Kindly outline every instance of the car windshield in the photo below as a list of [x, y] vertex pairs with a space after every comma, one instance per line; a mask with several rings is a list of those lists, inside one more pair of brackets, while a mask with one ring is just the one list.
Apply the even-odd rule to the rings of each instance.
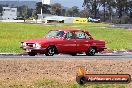
[[51, 30], [53, 31], [49, 31], [49, 33], [44, 37], [47, 38], [59, 38], [63, 37], [64, 33], [64, 31], [56, 30]]

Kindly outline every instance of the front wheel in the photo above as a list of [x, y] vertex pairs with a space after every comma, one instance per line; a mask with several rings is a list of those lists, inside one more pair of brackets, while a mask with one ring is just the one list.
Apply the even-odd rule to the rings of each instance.
[[90, 56], [94, 56], [96, 52], [96, 48], [94, 47], [89, 47], [88, 52], [87, 50], [86, 55]]
[[53, 56], [55, 53], [55, 48], [52, 46], [48, 48], [45, 54], [47, 56]]

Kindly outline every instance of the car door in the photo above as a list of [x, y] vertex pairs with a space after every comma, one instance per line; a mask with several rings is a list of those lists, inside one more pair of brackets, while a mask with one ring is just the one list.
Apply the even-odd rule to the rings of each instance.
[[69, 53], [76, 52], [76, 46], [75, 33], [73, 32], [67, 32], [65, 35], [65, 37], [63, 41], [63, 46], [62, 44], [63, 47], [62, 48], [63, 50], [62, 51], [66, 53]]
[[77, 50], [77, 52], [86, 52], [87, 51], [90, 44], [89, 43], [90, 36], [86, 34], [86, 33], [82, 31], [77, 31], [79, 32], [75, 32], [76, 36]]

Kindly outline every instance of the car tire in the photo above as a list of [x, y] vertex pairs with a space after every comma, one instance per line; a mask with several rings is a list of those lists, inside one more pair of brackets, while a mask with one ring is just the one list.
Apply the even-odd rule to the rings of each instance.
[[90, 56], [94, 56], [96, 52], [96, 48], [94, 47], [89, 47], [88, 52], [87, 50], [86, 55]]
[[37, 53], [29, 52], [28, 55], [31, 56], [35, 56], [36, 54]]
[[49, 46], [51, 47], [48, 47], [46, 52], [45, 55], [48, 56], [53, 56], [55, 53], [55, 47], [53, 46]]

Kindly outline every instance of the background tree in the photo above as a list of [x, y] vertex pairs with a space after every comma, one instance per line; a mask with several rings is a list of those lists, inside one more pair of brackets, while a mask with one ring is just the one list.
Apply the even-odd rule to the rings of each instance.
[[57, 15], [60, 16], [61, 14], [61, 4], [60, 3], [56, 3], [52, 5], [51, 6], [51, 12], [53, 15]]
[[74, 6], [70, 8], [67, 10], [67, 16], [76, 17], [74, 16], [79, 16], [79, 10], [77, 6]]
[[131, 20], [132, 23], [132, 1], [129, 1], [128, 4], [128, 10], [129, 16]]
[[28, 18], [30, 17], [29, 12], [28, 14], [29, 10], [28, 6], [24, 5], [22, 6], [17, 7], [18, 15], [18, 17], [22, 18], [23, 20], [24, 18], [24, 21]]
[[31, 17], [32, 17], [32, 12], [33, 14], [34, 9], [32, 9], [28, 8], [28, 12], [27, 15], [28, 13], [28, 18]]
[[86, 9], [82, 10], [80, 12], [80, 17], [82, 17], [87, 18], [89, 14], [88, 10]]
[[37, 14], [41, 14], [41, 8], [43, 7], [42, 2], [37, 2], [36, 4], [36, 8]]
[[78, 16], [79, 12], [79, 8], [76, 6], [74, 6], [70, 9], [72, 9], [72, 13], [74, 17], [77, 16]]
[[36, 20], [36, 24], [37, 23], [38, 15], [37, 16], [37, 11], [35, 10], [33, 10], [32, 14], [32, 18]]
[[[84, 0], [83, 5], [83, 7], [87, 8], [88, 12], [89, 10], [89, 15], [93, 15], [94, 17], [95, 19], [97, 16], [97, 15], [100, 5], [100, 0]], [[94, 13], [95, 14], [93, 14], [93, 13]]]
[[73, 12], [72, 8], [68, 8], [67, 12], [66, 13], [67, 16], [69, 16], [73, 17]]
[[106, 0], [106, 10], [108, 10], [108, 15], [109, 19], [108, 19], [111, 23], [113, 18], [113, 16], [112, 18], [113, 14], [113, 10], [115, 7], [115, 5], [114, 0]]
[[51, 6], [46, 4], [43, 4], [42, 11], [43, 13], [47, 14], [51, 14], [50, 10]]
[[[115, 8], [114, 0], [100, 0], [100, 5], [101, 5], [101, 7], [103, 7], [103, 21], [106, 21], [106, 20], [112, 20], [112, 13], [113, 13], [113, 8]], [[108, 15], [106, 16], [106, 15]], [[102, 14], [101, 14], [102, 15]], [[107, 18], [106, 18], [107, 17]]]
[[33, 9], [32, 16], [36, 21], [38, 17], [37, 15], [37, 12], [38, 11], [34, 10]]
[[[127, 16], [128, 14], [128, 2], [129, 4], [131, 0], [115, 0], [116, 10], [119, 20], [119, 23], [123, 23], [121, 22], [126, 19], [127, 18], [125, 18], [122, 16]], [[121, 18], [123, 17], [123, 19]]]
[[28, 6], [23, 5], [22, 8], [21, 16], [23, 17], [24, 21], [25, 23], [25, 21], [28, 17]]
[[62, 9], [61, 11], [61, 15], [64, 16], [66, 16], [66, 9]]
[[123, 13], [124, 7], [126, 3], [126, 0], [115, 0], [117, 11], [119, 19], [120, 18], [121, 18]]
[[100, 3], [102, 4], [103, 10], [103, 21], [105, 21], [106, 17], [105, 19], [106, 15], [106, 5], [107, 1], [105, 0], [101, 0]]
[[42, 7], [42, 12], [46, 14], [50, 14], [50, 10], [48, 9], [52, 6], [46, 4], [42, 4], [42, 2], [37, 2], [36, 4], [36, 8], [37, 14], [41, 14], [41, 9]]
[[3, 8], [1, 7], [3, 7], [0, 3], [0, 12], [2, 15]]

